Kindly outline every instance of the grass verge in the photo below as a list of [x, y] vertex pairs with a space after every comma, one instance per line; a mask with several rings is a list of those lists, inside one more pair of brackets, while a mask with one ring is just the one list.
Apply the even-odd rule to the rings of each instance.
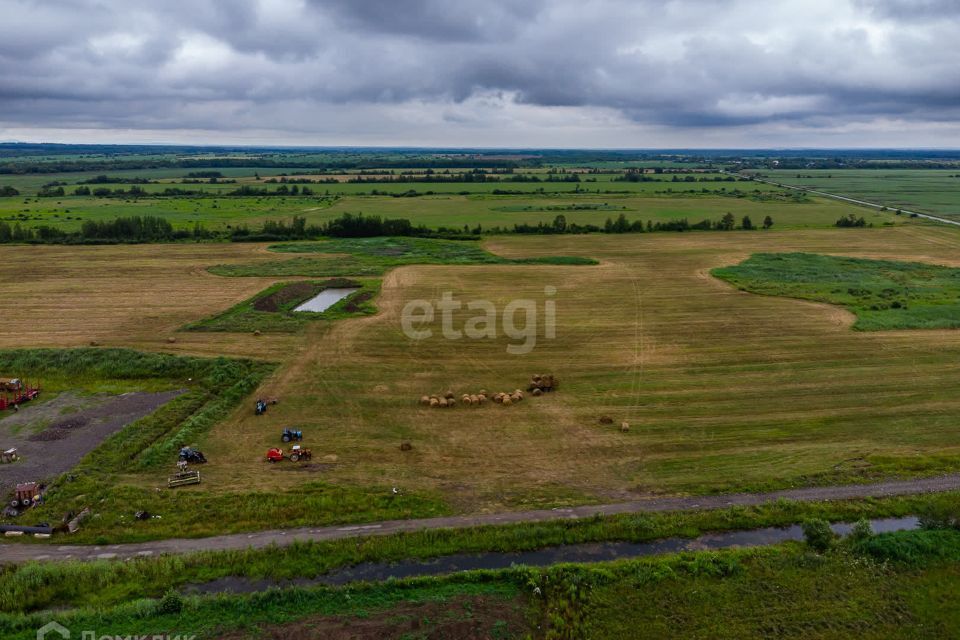
[[738, 530], [795, 524], [814, 517], [834, 521], [853, 521], [861, 518], [892, 517], [930, 511], [953, 512], [960, 510], [960, 493], [934, 496], [888, 498], [879, 500], [801, 503], [782, 500], [758, 507], [736, 507], [717, 511], [635, 514], [564, 521], [428, 531], [319, 542], [300, 543], [280, 548], [200, 553], [117, 562], [111, 561], [47, 563], [32, 563], [4, 569], [0, 583], [0, 611], [23, 613], [56, 606], [113, 606], [131, 599], [157, 597], [169, 589], [229, 576], [276, 579], [311, 578], [345, 566], [368, 562], [389, 562], [412, 558], [422, 559], [458, 553], [526, 551], [551, 546], [591, 542], [620, 541], [644, 542], [674, 536], [695, 537], [706, 531]]
[[[804, 637], [955, 637], [960, 631], [960, 616], [952, 603], [960, 573], [960, 532], [953, 530], [887, 533], [841, 544], [822, 554], [796, 543], [754, 549], [691, 553], [591, 565], [557, 565], [541, 569], [521, 567], [335, 588], [321, 587], [272, 590], [244, 596], [183, 596], [170, 592], [160, 600], [138, 599], [113, 606], [46, 613], [8, 613], [0, 615], [0, 630], [6, 638], [33, 638], [37, 628], [52, 618], [72, 629], [124, 635], [169, 632], [197, 634], [201, 639], [235, 631], [237, 637], [250, 637], [269, 629], [269, 633], [283, 633], [283, 626], [308, 617], [337, 615], [357, 619], [390, 612], [403, 603], [446, 602], [465, 596], [492, 596], [528, 607], [532, 638], [629, 638], [639, 628], [651, 631], [650, 637]], [[906, 562], [900, 550], [912, 549]]]

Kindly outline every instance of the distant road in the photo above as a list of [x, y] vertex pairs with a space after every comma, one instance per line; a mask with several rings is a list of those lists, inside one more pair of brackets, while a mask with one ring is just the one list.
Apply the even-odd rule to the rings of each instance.
[[[956, 226], [960, 226], [960, 221], [948, 219], [905, 209], [856, 199], [840, 195], [812, 189], [806, 187], [790, 185], [756, 177], [752, 177], [754, 181], [760, 182], [784, 188], [790, 189], [834, 199], [877, 209], [898, 209], [904, 214], [927, 219], [938, 222]], [[729, 173], [732, 175], [740, 175], [731, 172], [721, 171], [724, 173]]]
[[960, 473], [936, 477], [889, 481], [879, 483], [800, 488], [760, 493], [743, 493], [674, 498], [664, 497], [630, 502], [517, 512], [388, 521], [346, 526], [312, 527], [233, 534], [191, 539], [167, 539], [148, 542], [111, 545], [69, 545], [17, 543], [10, 540], [0, 544], [0, 564], [11, 564], [34, 560], [52, 561], [122, 559], [204, 551], [218, 551], [291, 545], [296, 542], [334, 540], [419, 531], [577, 519], [603, 515], [720, 509], [735, 506], [755, 506], [783, 499], [804, 502], [913, 495], [960, 490]]

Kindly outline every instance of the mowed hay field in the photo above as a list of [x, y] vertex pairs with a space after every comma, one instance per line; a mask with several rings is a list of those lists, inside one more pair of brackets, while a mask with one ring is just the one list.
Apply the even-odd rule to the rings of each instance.
[[[755, 252], [795, 251], [958, 264], [960, 234], [949, 229], [911, 224], [892, 228], [753, 232], [523, 237], [505, 236], [488, 239], [486, 248], [509, 257], [571, 255], [598, 258], [598, 266], [407, 266], [386, 274], [376, 316], [308, 324], [304, 334], [279, 338], [241, 334], [169, 333], [178, 327], [225, 309], [269, 285], [270, 279], [213, 277], [202, 270], [207, 265], [279, 259], [259, 245], [185, 245], [126, 247], [10, 247], [0, 253], [22, 273], [36, 273], [28, 280], [6, 274], [0, 282], [3, 346], [80, 345], [92, 339], [146, 349], [253, 355], [283, 363], [259, 393], [281, 398], [264, 416], [253, 416], [252, 397], [199, 444], [211, 461], [205, 468], [203, 491], [285, 490], [316, 479], [354, 487], [381, 486], [442, 495], [456, 511], [470, 512], [628, 499], [663, 493], [694, 493], [852, 480], [880, 475], [929, 473], [960, 466], [960, 399], [954, 391], [960, 375], [960, 331], [853, 332], [851, 315], [834, 306], [743, 293], [708, 275], [711, 268], [735, 263]], [[527, 355], [509, 355], [500, 323], [496, 340], [443, 339], [438, 315], [431, 338], [415, 342], [401, 332], [400, 311], [411, 299], [436, 300], [447, 290], [462, 302], [487, 299], [500, 311], [514, 298], [535, 300], [542, 323], [545, 287], [556, 287], [556, 339], [544, 339], [542, 325], [535, 348]], [[416, 404], [420, 395], [444, 392], [508, 391], [525, 385], [532, 373], [554, 373], [561, 381], [560, 391], [513, 405], [429, 409]], [[267, 464], [262, 457], [286, 425], [302, 428], [315, 456], [310, 465]], [[461, 329], [472, 311], [455, 313], [453, 327]], [[128, 479], [154, 487], [155, 473]], [[614, 425], [597, 424], [602, 415], [613, 417]], [[629, 421], [630, 432], [620, 433], [620, 421]]]
[[289, 339], [232, 335], [204, 336], [175, 331], [185, 324], [236, 304], [275, 281], [257, 278], [227, 279], [211, 275], [204, 269], [208, 264], [239, 262], [247, 263], [275, 257], [256, 245], [185, 244], [181, 245], [43, 246], [0, 246], [0, 260], [7, 267], [0, 271], [0, 348], [88, 346], [92, 341], [104, 346], [128, 346], [148, 350], [181, 351], [206, 355], [259, 355], [271, 360], [271, 351], [289, 343]]
[[[280, 370], [263, 390], [283, 401], [259, 419], [246, 406], [215, 430], [209, 442], [211, 481], [225, 487], [264, 486], [288, 487], [311, 477], [351, 484], [389, 483], [401, 490], [438, 491], [460, 510], [486, 510], [632, 498], [664, 493], [705, 492], [846, 481], [898, 473], [917, 474], [955, 467], [960, 459], [956, 430], [960, 414], [960, 399], [954, 391], [960, 372], [960, 331], [853, 332], [851, 314], [834, 306], [741, 293], [708, 275], [711, 268], [740, 261], [755, 251], [803, 251], [957, 264], [957, 232], [911, 225], [896, 229], [562, 237], [502, 237], [488, 241], [487, 248], [508, 256], [579, 255], [601, 259], [596, 267], [517, 266], [405, 267], [392, 271], [384, 282], [377, 316], [340, 322], [325, 335], [306, 333], [304, 351]], [[438, 316], [430, 339], [412, 342], [400, 329], [400, 311], [410, 299], [437, 300], [445, 290], [464, 302], [486, 298], [500, 310], [515, 297], [535, 300], [542, 315], [544, 286], [556, 286], [557, 338], [540, 340], [529, 355], [509, 355], [502, 331], [496, 340], [443, 339]], [[525, 385], [531, 373], [555, 373], [562, 381], [560, 392], [514, 405], [429, 409], [416, 404], [421, 394], [509, 390]], [[301, 427], [318, 456], [313, 467], [267, 466], [258, 460], [287, 424]], [[472, 312], [456, 313], [453, 326], [460, 329]], [[613, 417], [614, 425], [597, 424], [602, 415]], [[619, 431], [621, 420], [631, 423], [628, 434]], [[403, 441], [412, 442], [412, 452], [399, 451]]]

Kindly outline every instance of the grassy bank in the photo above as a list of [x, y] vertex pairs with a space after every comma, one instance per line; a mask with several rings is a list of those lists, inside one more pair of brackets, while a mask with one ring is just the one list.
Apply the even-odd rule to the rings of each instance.
[[[477, 571], [450, 576], [354, 585], [343, 588], [297, 588], [267, 591], [247, 596], [186, 597], [169, 594], [160, 600], [135, 599], [118, 605], [57, 612], [55, 618], [72, 629], [94, 629], [99, 633], [194, 633], [202, 637], [250, 637], [262, 630], [274, 638], [299, 619], [322, 625], [330, 615], [367, 619], [390, 615], [401, 607], [431, 602], [452, 603], [464, 598], [484, 596], [510, 600], [527, 611], [528, 627], [500, 637], [590, 638], [624, 638], [641, 629], [651, 630], [652, 637], [783, 637], [806, 638], [847, 637], [853, 633], [866, 637], [954, 637], [960, 630], [960, 619], [954, 607], [941, 605], [952, 600], [960, 570], [960, 533], [955, 530], [924, 530], [876, 535], [845, 542], [824, 553], [816, 553], [801, 543], [745, 550], [692, 553], [592, 565], [558, 565], [541, 569], [518, 567], [500, 571]], [[7, 638], [30, 638], [51, 614], [6, 613], [0, 617], [0, 629]]]
[[822, 503], [799, 503], [782, 501], [752, 508], [733, 508], [714, 511], [624, 515], [604, 518], [430, 531], [357, 539], [304, 543], [271, 549], [197, 553], [181, 556], [136, 559], [126, 562], [103, 561], [91, 562], [33, 563], [4, 569], [0, 583], [0, 612], [25, 612], [57, 606], [114, 606], [130, 599], [158, 597], [169, 589], [230, 576], [277, 579], [312, 578], [339, 568], [367, 562], [390, 562], [413, 558], [423, 559], [458, 553], [506, 552], [523, 551], [566, 544], [613, 541], [644, 542], [673, 536], [694, 537], [708, 531], [736, 530], [795, 524], [814, 517], [835, 521], [852, 521], [862, 518], [902, 516], [920, 512], [956, 512], [960, 503], [960, 493], [937, 496]]

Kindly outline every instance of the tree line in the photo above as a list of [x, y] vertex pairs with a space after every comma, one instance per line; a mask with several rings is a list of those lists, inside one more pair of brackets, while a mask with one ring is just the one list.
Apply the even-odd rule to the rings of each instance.
[[0, 221], [0, 243], [96, 244], [101, 243], [150, 243], [191, 239], [196, 240], [214, 239], [219, 236], [197, 223], [191, 230], [175, 229], [166, 218], [155, 216], [129, 216], [107, 221], [85, 220], [78, 231], [67, 231], [57, 227], [42, 225], [32, 228]]

